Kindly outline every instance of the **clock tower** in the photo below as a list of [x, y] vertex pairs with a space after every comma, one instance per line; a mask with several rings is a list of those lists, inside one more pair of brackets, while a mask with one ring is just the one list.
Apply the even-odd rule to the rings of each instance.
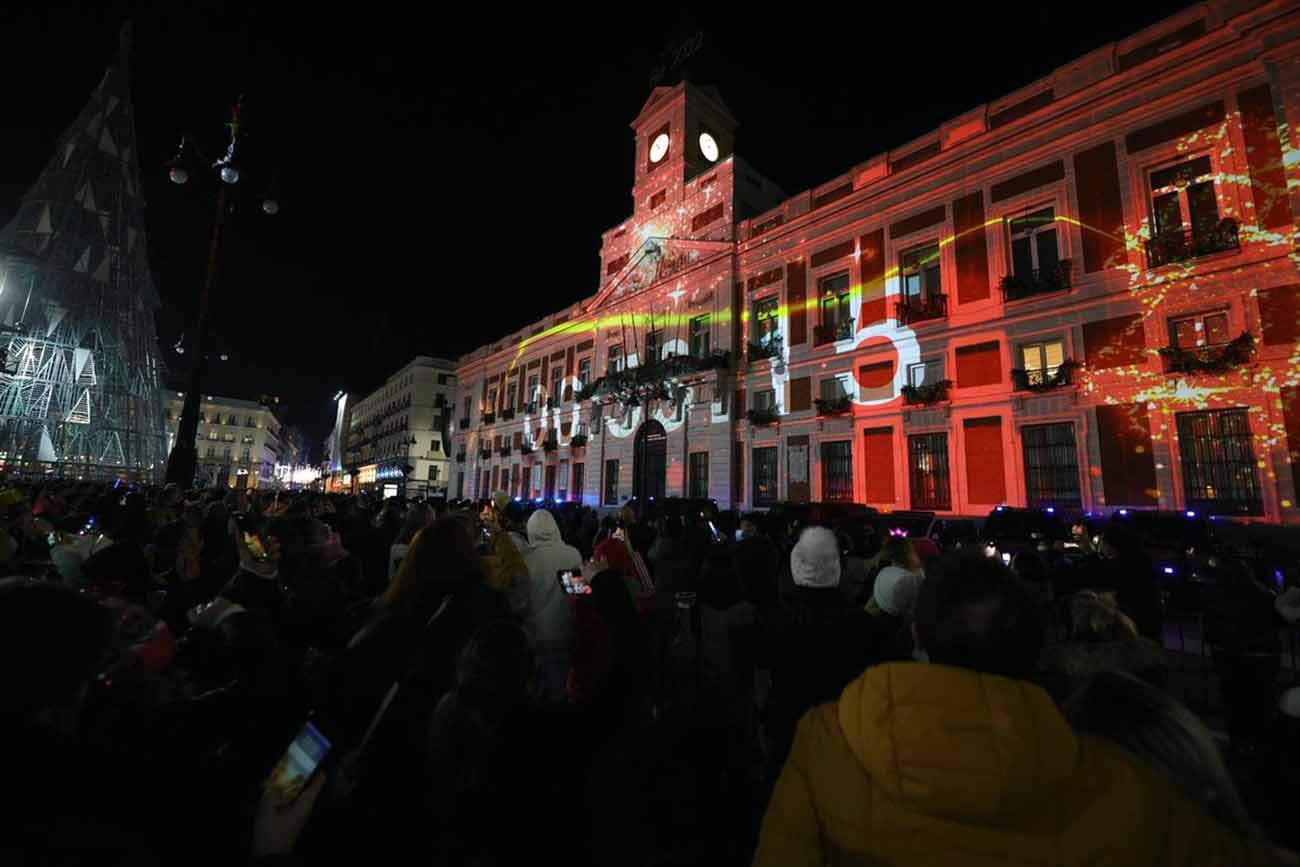
[[636, 135], [636, 161], [633, 193], [636, 216], [656, 210], [665, 203], [680, 200], [684, 183], [726, 161], [733, 154], [736, 122], [716, 89], [710, 86], [698, 86], [684, 81], [674, 86], [656, 87], [631, 125]]

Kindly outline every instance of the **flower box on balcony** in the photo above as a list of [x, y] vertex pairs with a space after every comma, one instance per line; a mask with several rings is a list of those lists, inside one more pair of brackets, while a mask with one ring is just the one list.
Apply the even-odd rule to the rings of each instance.
[[576, 449], [585, 447], [587, 444], [588, 438], [586, 434], [579, 433], [572, 436], [570, 440], [570, 444], [571, 448]]
[[814, 401], [818, 416], [836, 416], [848, 413], [852, 407], [852, 399], [847, 394], [836, 398], [824, 399], [819, 398]]
[[946, 302], [946, 294], [934, 294], [923, 298], [919, 297], [896, 302], [895, 319], [901, 325], [906, 325], [918, 322], [939, 319], [947, 317]]
[[520, 445], [519, 451], [521, 455], [531, 455], [536, 450], [532, 444], [525, 442]]
[[905, 385], [900, 390], [906, 405], [931, 405], [943, 402], [949, 399], [949, 390], [952, 385], [952, 381], [947, 379], [919, 386]]
[[1009, 274], [1002, 278], [1001, 285], [1005, 301], [1012, 302], [1039, 295], [1068, 290], [1071, 286], [1071, 260], [1060, 260], [1054, 267], [1033, 270], [1026, 274]]
[[1079, 367], [1079, 363], [1070, 359], [1066, 359], [1054, 369], [1039, 369], [1035, 370], [1015, 369], [1011, 370], [1013, 386], [1016, 391], [1045, 391], [1068, 386], [1073, 384], [1075, 370]]
[[551, 410], [558, 409], [560, 406], [560, 399], [557, 397], [548, 397], [546, 400], [546, 409]]
[[1212, 226], [1200, 229], [1181, 228], [1159, 233], [1150, 238], [1145, 244], [1148, 266], [1154, 268], [1179, 262], [1184, 262], [1211, 254], [1238, 250], [1240, 246], [1238, 222], [1231, 218], [1224, 218]]
[[548, 438], [542, 442], [542, 447], [544, 451], [548, 453], [556, 451], [559, 446], [558, 440], [552, 438]]
[[496, 418], [495, 413], [489, 412], [485, 412], [482, 416], [482, 424], [491, 424], [495, 422]]
[[479, 454], [480, 458], [486, 460], [491, 458], [492, 454], [492, 450], [489, 448], [485, 449], [480, 449]]
[[825, 324], [814, 325], [814, 345], [821, 345], [839, 340], [851, 338], [853, 334], [853, 317]]
[[466, 452], [462, 451], [456, 454], [455, 459], [458, 463], [464, 463], [466, 459]]
[[513, 408], [506, 408], [501, 411], [500, 416], [501, 420], [510, 420], [514, 418], [516, 414], [516, 410]]
[[1163, 360], [1165, 373], [1206, 374], [1222, 374], [1248, 363], [1254, 352], [1254, 337], [1247, 331], [1231, 341], [1223, 344], [1185, 348], [1174, 346], [1162, 348], [1158, 351]]
[[759, 426], [765, 426], [775, 423], [778, 419], [778, 412], [774, 409], [749, 409], [746, 414], [746, 418], [751, 424]]
[[525, 414], [532, 414], [536, 413], [538, 406], [537, 401], [532, 401], [525, 404], [524, 410]]
[[470, 417], [465, 417], [460, 419], [458, 425], [459, 429], [463, 430], [469, 428], [470, 424]]
[[498, 448], [498, 454], [502, 457], [508, 457], [511, 453], [512, 450], [510, 445], [506, 445]]

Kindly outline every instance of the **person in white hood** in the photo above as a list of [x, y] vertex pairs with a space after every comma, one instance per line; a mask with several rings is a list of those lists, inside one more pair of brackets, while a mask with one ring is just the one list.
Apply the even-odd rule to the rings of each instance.
[[573, 652], [574, 632], [570, 603], [557, 580], [559, 570], [582, 571], [582, 558], [577, 549], [563, 542], [557, 523], [549, 511], [540, 508], [530, 516], [526, 525], [529, 547], [524, 556], [529, 570], [530, 586], [523, 622], [534, 640], [538, 664], [540, 700], [544, 702], [559, 702], [564, 700], [567, 677]]

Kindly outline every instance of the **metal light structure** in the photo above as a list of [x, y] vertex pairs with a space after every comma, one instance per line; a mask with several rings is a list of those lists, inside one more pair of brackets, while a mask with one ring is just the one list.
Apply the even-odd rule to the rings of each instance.
[[46, 475], [103, 478], [131, 475], [150, 480], [162, 469], [166, 442], [160, 393], [162, 369], [153, 317], [159, 300], [150, 274], [129, 72], [130, 24], [121, 30], [118, 50], [81, 113], [59, 138], [54, 154], [22, 201], [13, 220], [0, 231], [0, 270], [5, 276], [0, 298], [0, 339], [7, 350], [8, 369], [0, 372], [0, 454], [9, 470]]

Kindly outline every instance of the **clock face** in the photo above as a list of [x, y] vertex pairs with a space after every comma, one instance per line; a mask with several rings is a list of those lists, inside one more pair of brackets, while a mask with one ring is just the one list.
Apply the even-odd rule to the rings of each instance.
[[702, 132], [699, 137], [699, 145], [702, 155], [710, 162], [714, 162], [718, 159], [719, 151], [717, 143], [711, 134], [707, 132]]
[[651, 163], [658, 163], [665, 157], [669, 149], [670, 139], [668, 133], [660, 133], [653, 141], [650, 146], [649, 155]]

